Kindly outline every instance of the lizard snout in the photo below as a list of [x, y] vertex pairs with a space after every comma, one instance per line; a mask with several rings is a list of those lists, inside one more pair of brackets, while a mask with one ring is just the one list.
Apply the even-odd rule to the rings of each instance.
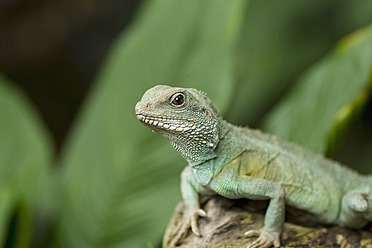
[[143, 114], [149, 110], [151, 105], [151, 104], [147, 102], [148, 103], [141, 101], [140, 101], [136, 104], [135, 109], [135, 111], [137, 115], [142, 114]]

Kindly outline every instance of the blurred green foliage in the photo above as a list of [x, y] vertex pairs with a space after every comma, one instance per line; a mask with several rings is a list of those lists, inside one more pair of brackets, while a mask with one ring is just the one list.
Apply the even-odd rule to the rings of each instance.
[[[351, 118], [354, 111], [360, 112], [360, 108], [366, 103], [366, 98], [370, 96], [369, 83], [369, 79], [372, 66], [372, 24], [365, 29], [357, 31], [342, 40], [333, 52], [310, 69], [300, 79], [287, 95], [285, 99], [272, 110], [265, 121], [264, 129], [268, 131], [303, 145], [310, 149], [321, 153], [325, 153], [328, 147], [336, 145], [327, 143], [327, 139], [333, 142], [338, 141], [336, 137], [341, 131], [342, 127], [346, 124], [344, 120]], [[333, 138], [328, 139], [331, 131]], [[359, 94], [363, 96], [360, 100]], [[344, 124], [339, 127], [339, 123]], [[337, 127], [337, 130], [332, 129]]]
[[[367, 24], [372, 23], [372, 6], [366, 1], [280, 1], [256, 0], [251, 2], [240, 0], [176, 1], [156, 0], [145, 2], [131, 26], [118, 37], [84, 106], [57, 162], [61, 166], [57, 171], [53, 166], [53, 145], [39, 116], [25, 96], [11, 86], [4, 77], [0, 79], [0, 228], [0, 245], [8, 247], [145, 247], [160, 244], [161, 236], [176, 203], [180, 200], [179, 175], [186, 163], [160, 135], [154, 134], [137, 122], [134, 112], [134, 105], [148, 88], [157, 84], [164, 84], [198, 88], [208, 93], [227, 119], [235, 123], [250, 125], [261, 122], [263, 129], [321, 153], [337, 150], [351, 127], [362, 118], [364, 109], [370, 98], [370, 78], [372, 67], [372, 26]], [[338, 45], [334, 46], [335, 41], [349, 33]], [[48, 225], [59, 219], [58, 226]], [[372, 163], [372, 155], [364, 159]]]
[[4, 77], [0, 75], [0, 158], [0, 244], [4, 247], [8, 233], [10, 220], [17, 214], [17, 226], [20, 227], [17, 231], [18, 236], [13, 242], [15, 247], [28, 247], [31, 240], [32, 228], [32, 215], [34, 211], [44, 208], [39, 205], [44, 203], [44, 197], [47, 193], [48, 189], [45, 188], [53, 176], [49, 171], [51, 168], [53, 145], [38, 115], [26, 98], [26, 96], [10, 85]]

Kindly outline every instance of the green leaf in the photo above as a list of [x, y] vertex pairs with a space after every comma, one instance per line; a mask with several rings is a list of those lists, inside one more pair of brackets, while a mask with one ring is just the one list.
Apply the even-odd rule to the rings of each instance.
[[14, 214], [16, 208], [21, 211], [18, 222], [19, 224], [15, 234], [20, 235], [16, 241], [15, 247], [29, 247], [31, 231], [31, 219], [29, 214], [37, 205], [34, 201], [36, 194], [40, 194], [39, 187], [42, 180], [41, 176], [46, 174], [48, 167], [51, 163], [52, 149], [50, 138], [44, 127], [41, 123], [39, 116], [30, 105], [25, 96], [16, 89], [10, 85], [4, 77], [0, 75], [0, 164], [0, 197], [1, 201], [0, 208], [0, 245], [4, 245], [8, 226], [12, 214]]
[[329, 131], [327, 143], [327, 147], [326, 154], [331, 155], [335, 153], [339, 146], [346, 137], [347, 133], [358, 120], [360, 117], [371, 95], [372, 91], [372, 68], [371, 66], [369, 79], [365, 87], [359, 94], [356, 99], [352, 102], [343, 106], [343, 107], [339, 109], [335, 116], [334, 116], [331, 129]]
[[65, 202], [63, 207], [64, 213], [58, 232], [56, 244], [61, 247], [144, 247], [146, 243], [160, 241], [161, 235], [177, 201], [180, 200], [179, 186], [179, 175], [186, 163], [160, 135], [153, 133], [137, 121], [134, 111], [134, 106], [148, 88], [158, 84], [178, 85], [184, 87], [194, 87], [207, 92], [220, 108], [227, 105], [234, 87], [233, 72], [233, 58], [238, 34], [246, 1], [199, 1], [195, 0], [183, 1], [159, 1], [148, 1], [133, 26], [118, 39], [92, 93], [86, 103], [85, 107], [65, 149], [62, 162], [65, 170]]
[[229, 121], [243, 125], [255, 125], [286, 92], [304, 70], [324, 56], [334, 44], [338, 40], [343, 36], [372, 21], [372, 4], [367, 1], [338, 1], [308, 0], [297, 1], [289, 0], [274, 1], [270, 0], [252, 0], [250, 4], [244, 23], [238, 47], [236, 77], [238, 83], [234, 97], [226, 116]]
[[14, 207], [15, 199], [14, 199], [16, 194], [12, 191], [10, 187], [3, 186], [1, 187], [0, 188], [0, 195], [1, 199], [0, 204], [0, 244], [1, 247], [4, 247], [5, 241], [8, 234], [8, 226], [11, 216], [12, 216]]
[[365, 105], [367, 97], [359, 97], [365, 93], [370, 94], [370, 90], [368, 90], [369, 76], [371, 72], [372, 58], [372, 25], [355, 32], [343, 39], [332, 53], [317, 64], [307, 72], [303, 76], [291, 91], [285, 98], [268, 116], [264, 125], [265, 130], [300, 144], [317, 152], [324, 153], [328, 150], [333, 150], [336, 145], [328, 142], [333, 140], [339, 142], [339, 139], [334, 137], [342, 134], [334, 134], [333, 129], [338, 126], [337, 130], [342, 130], [340, 126], [348, 122], [344, 120], [355, 116], [353, 113], [360, 112], [361, 106]]

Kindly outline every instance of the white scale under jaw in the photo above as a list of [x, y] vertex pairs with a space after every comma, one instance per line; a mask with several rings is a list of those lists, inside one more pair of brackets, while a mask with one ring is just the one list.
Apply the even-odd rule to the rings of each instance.
[[[141, 121], [152, 126], [158, 127], [173, 131], [180, 132], [185, 132], [191, 130], [193, 130], [189, 133], [193, 135], [203, 130], [200, 127], [198, 128], [194, 125], [190, 123], [189, 125], [172, 123], [168, 123], [166, 124], [160, 121], [164, 121], [164, 120], [163, 118], [153, 117], [148, 117], [140, 114], [136, 117]], [[212, 148], [215, 148], [215, 145], [204, 140], [201, 140], [200, 142], [207, 145]], [[171, 122], [176, 122], [181, 121], [181, 120], [164, 119]], [[198, 141], [200, 141], [198, 137], [193, 138]], [[204, 134], [208, 134], [205, 131]], [[151, 131], [154, 132], [154, 130]]]
[[[190, 124], [190, 125], [171, 123], [167, 123], [161, 122], [165, 120], [172, 122], [176, 121], [176, 120], [168, 119], [159, 118], [155, 117], [149, 117], [142, 115], [137, 115], [137, 118], [141, 121], [147, 124], [154, 126], [163, 128], [174, 131], [183, 132], [188, 131], [194, 129], [196, 129], [196, 126]], [[178, 122], [179, 121], [181, 120], [177, 120]]]

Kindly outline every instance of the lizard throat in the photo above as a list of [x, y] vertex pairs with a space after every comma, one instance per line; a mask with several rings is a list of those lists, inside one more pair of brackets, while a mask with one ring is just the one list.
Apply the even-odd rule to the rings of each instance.
[[219, 139], [219, 134], [217, 126], [217, 121], [210, 120], [200, 121], [181, 119], [166, 117], [162, 117], [146, 116], [141, 114], [137, 114], [137, 118], [145, 125], [162, 134], [181, 155], [188, 161], [190, 165], [197, 165], [215, 157], [216, 157], [215, 148], [217, 147]]

